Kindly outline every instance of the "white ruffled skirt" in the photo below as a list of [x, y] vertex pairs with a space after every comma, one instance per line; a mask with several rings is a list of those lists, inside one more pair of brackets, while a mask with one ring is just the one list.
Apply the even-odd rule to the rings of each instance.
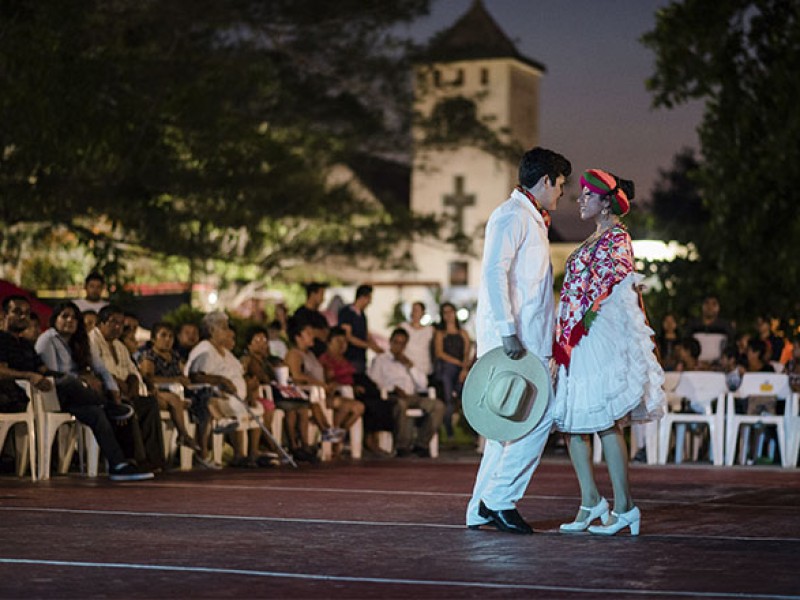
[[559, 367], [553, 411], [556, 427], [559, 431], [573, 433], [594, 433], [608, 429], [615, 423], [644, 422], [661, 418], [665, 412], [666, 400], [663, 389], [664, 373], [656, 358], [651, 337], [654, 331], [647, 325], [638, 301], [638, 295], [632, 287], [643, 279], [642, 275], [632, 273], [614, 287], [611, 294], [601, 304], [596, 318], [589, 331], [572, 351], [569, 371], [563, 366]]

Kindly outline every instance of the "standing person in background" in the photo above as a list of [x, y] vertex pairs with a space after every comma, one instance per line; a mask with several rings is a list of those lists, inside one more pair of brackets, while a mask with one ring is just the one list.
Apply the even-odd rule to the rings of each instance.
[[369, 285], [360, 285], [356, 290], [354, 303], [343, 307], [339, 313], [339, 324], [346, 332], [348, 345], [345, 357], [354, 365], [357, 373], [365, 373], [367, 369], [367, 349], [379, 354], [384, 351], [375, 341], [369, 330], [365, 311], [372, 299], [373, 288]]
[[[505, 355], [515, 361], [530, 353], [547, 368], [552, 351], [554, 326], [553, 276], [548, 235], [550, 216], [548, 211], [556, 209], [567, 177], [571, 172], [571, 164], [564, 156], [536, 146], [524, 154], [519, 164], [519, 184], [508, 199], [494, 210], [487, 223], [476, 321], [477, 349], [479, 357], [501, 346]], [[473, 530], [489, 524], [504, 532], [530, 535], [533, 531], [516, 509], [539, 462], [551, 429], [552, 419], [549, 407], [539, 422], [528, 433], [513, 441], [487, 440], [466, 515], [467, 526]], [[550, 402], [550, 390], [542, 390]]]
[[325, 297], [326, 285], [321, 283], [312, 282], [305, 286], [306, 292], [306, 302], [296, 310], [292, 318], [298, 323], [311, 325], [314, 336], [314, 345], [311, 350], [318, 358], [323, 355], [327, 347], [328, 337], [330, 328], [327, 320], [320, 310]]
[[[649, 327], [636, 288], [644, 277], [635, 273], [631, 239], [620, 220], [629, 210], [634, 193], [633, 183], [598, 169], [583, 172], [581, 179], [582, 192], [578, 200], [581, 220], [595, 220], [596, 230], [568, 257], [560, 300], [554, 357], [559, 365], [557, 390], [553, 408], [554, 421], [558, 430], [567, 434], [569, 454], [581, 489], [581, 506], [573, 522], [560, 525], [561, 533], [588, 532], [599, 535], [613, 535], [627, 527], [633, 536], [639, 534], [640, 510], [633, 504], [628, 479], [628, 452], [622, 428], [631, 421], [647, 421], [662, 417], [666, 403], [663, 387], [664, 375], [654, 353], [653, 332]], [[591, 450], [591, 436], [596, 433], [600, 437], [614, 493], [614, 510], [609, 513], [608, 503], [599, 493], [594, 477]], [[599, 517], [604, 525], [591, 525]]]
[[447, 301], [440, 306], [440, 322], [437, 326], [434, 338], [435, 376], [442, 389], [442, 393], [446, 408], [444, 423], [445, 430], [448, 438], [452, 438], [454, 434], [454, 419], [457, 407], [460, 403], [460, 393], [471, 363], [471, 341], [468, 334], [462, 329], [458, 320], [455, 306]]
[[103, 275], [97, 272], [91, 272], [84, 280], [85, 299], [76, 299], [74, 302], [81, 312], [92, 310], [98, 312], [110, 302], [102, 298], [106, 290], [106, 281]]
[[434, 331], [433, 327], [422, 323], [422, 320], [426, 313], [426, 308], [424, 303], [417, 301], [412, 304], [410, 316], [410, 321], [400, 324], [401, 328], [405, 329], [409, 336], [409, 340], [406, 349], [406, 354], [418, 369], [430, 378], [433, 372], [432, 350]]
[[676, 348], [681, 339], [676, 317], [673, 313], [666, 313], [662, 319], [661, 326], [661, 330], [656, 337], [656, 341], [662, 366], [665, 371], [674, 371], [677, 365]]

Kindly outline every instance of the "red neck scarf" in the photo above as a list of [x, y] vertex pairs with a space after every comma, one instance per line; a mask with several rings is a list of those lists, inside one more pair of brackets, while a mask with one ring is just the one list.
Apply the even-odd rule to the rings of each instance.
[[551, 222], [551, 217], [548, 211], [542, 207], [541, 203], [531, 194], [528, 190], [521, 186], [517, 186], [516, 189], [525, 195], [541, 215], [547, 228], [549, 229]]

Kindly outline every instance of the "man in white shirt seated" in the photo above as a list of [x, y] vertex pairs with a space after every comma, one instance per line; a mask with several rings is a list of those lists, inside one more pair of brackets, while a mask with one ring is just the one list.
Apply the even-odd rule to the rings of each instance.
[[[227, 315], [219, 310], [206, 315], [203, 319], [203, 326], [208, 335], [208, 339], [203, 340], [192, 349], [183, 371], [194, 383], [214, 385], [220, 389], [222, 400], [220, 407], [226, 417], [234, 418], [249, 429], [249, 456], [245, 456], [245, 440], [243, 431], [236, 431], [233, 466], [258, 466], [261, 431], [259, 427], [248, 427], [251, 423], [250, 412], [259, 420], [265, 412], [263, 406], [255, 400], [251, 392], [258, 388], [258, 380], [252, 380], [248, 386], [242, 365], [231, 351], [235, 344], [235, 332], [230, 328]], [[250, 408], [249, 413], [245, 404]]]
[[[427, 397], [427, 376], [406, 356], [405, 351], [409, 338], [408, 334], [404, 329], [398, 328], [393, 331], [390, 338], [390, 352], [377, 355], [369, 368], [368, 376], [382, 389], [388, 391], [390, 401], [395, 402], [394, 412], [395, 424], [395, 445], [399, 458], [413, 453], [421, 457], [430, 457], [428, 446], [432, 437], [439, 429], [443, 421], [445, 406], [441, 400]], [[415, 419], [405, 415], [407, 408], [421, 408], [425, 414], [418, 429], [416, 443], [413, 442]]]
[[126, 427], [119, 431], [126, 446], [125, 436], [130, 435], [129, 445], [133, 446], [133, 453], [137, 462], [157, 470], [164, 468], [164, 446], [159, 407], [155, 397], [148, 395], [144, 387], [141, 376], [126, 347], [119, 339], [122, 332], [124, 313], [118, 306], [108, 305], [99, 310], [97, 326], [88, 334], [92, 356], [105, 367], [105, 372], [100, 372], [100, 376], [112, 397], [119, 398], [134, 407], [135, 414]]

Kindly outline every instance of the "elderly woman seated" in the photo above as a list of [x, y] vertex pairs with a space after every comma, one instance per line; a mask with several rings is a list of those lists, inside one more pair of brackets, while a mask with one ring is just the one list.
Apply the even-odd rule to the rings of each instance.
[[[218, 406], [225, 416], [236, 418], [241, 425], [248, 426], [252, 424], [251, 413], [260, 420], [264, 414], [264, 407], [253, 398], [253, 386], [248, 386], [241, 363], [231, 352], [235, 344], [235, 335], [229, 324], [227, 315], [219, 311], [214, 311], [205, 316], [202, 323], [208, 337], [195, 346], [190, 353], [183, 373], [195, 384], [209, 384], [219, 388], [222, 399]], [[257, 427], [249, 427], [249, 456], [245, 449], [245, 442], [244, 432], [240, 430], [235, 433], [234, 458], [232, 466], [257, 466], [261, 430]]]

